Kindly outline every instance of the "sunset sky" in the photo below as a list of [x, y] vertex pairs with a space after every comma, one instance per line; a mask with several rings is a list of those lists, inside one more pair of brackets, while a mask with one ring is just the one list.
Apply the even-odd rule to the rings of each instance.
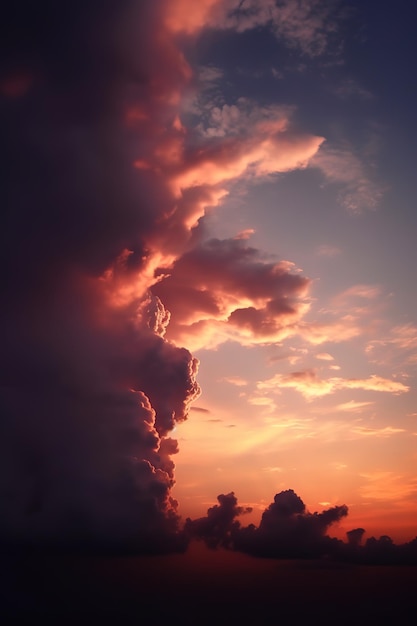
[[210, 150], [210, 161], [194, 166], [184, 179], [226, 190], [224, 197], [200, 222], [200, 244], [178, 260], [171, 277], [154, 288], [172, 314], [166, 337], [188, 347], [200, 361], [198, 379], [203, 394], [192, 406], [189, 420], [176, 429], [181, 451], [177, 458], [175, 493], [184, 514], [199, 514], [223, 490], [235, 490], [240, 502], [253, 507], [256, 522], [276, 491], [293, 487], [312, 510], [346, 502], [350, 513], [340, 532], [358, 523], [373, 533], [387, 532], [399, 539], [414, 536], [417, 519], [416, 390], [417, 338], [415, 284], [416, 195], [411, 151], [416, 96], [412, 89], [409, 18], [400, 2], [393, 15], [390, 3], [363, 3], [284, 2], [275, 10], [270, 2], [241, 2], [241, 12], [229, 19], [219, 9], [234, 3], [207, 3], [207, 16], [183, 14], [185, 2], [175, 10], [175, 28], [190, 33], [183, 45], [194, 72], [193, 90], [182, 99], [180, 119], [202, 150]]
[[258, 523], [276, 493], [292, 489], [301, 497], [308, 512], [349, 509], [331, 528], [330, 535], [345, 539], [347, 530], [363, 526], [368, 536], [387, 534], [400, 543], [417, 536], [417, 307], [415, 286], [417, 215], [413, 148], [416, 140], [415, 39], [410, 3], [342, 0], [179, 0], [55, 3], [46, 1], [9, 8], [1, 32], [0, 97], [5, 165], [1, 174], [4, 205], [0, 238], [3, 273], [0, 458], [1, 537], [3, 541], [56, 542], [79, 540], [176, 551], [185, 518], [202, 518], [220, 495], [234, 493], [242, 510], [241, 524]]

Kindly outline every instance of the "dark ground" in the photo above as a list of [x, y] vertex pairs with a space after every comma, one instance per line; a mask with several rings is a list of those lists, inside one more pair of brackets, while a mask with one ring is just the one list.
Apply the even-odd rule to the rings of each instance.
[[1, 625], [39, 622], [43, 624], [76, 624], [87, 619], [100, 624], [163, 624], [168, 621], [177, 624], [191, 625], [220, 624], [335, 624], [386, 624], [404, 626], [416, 624], [417, 594], [417, 567], [381, 566], [361, 566], [320, 561], [289, 561], [263, 560], [232, 553], [211, 553], [195, 545], [188, 554], [159, 557], [120, 557], [116, 558], [86, 557], [21, 556], [17, 558], [3, 557], [1, 562], [0, 621]]

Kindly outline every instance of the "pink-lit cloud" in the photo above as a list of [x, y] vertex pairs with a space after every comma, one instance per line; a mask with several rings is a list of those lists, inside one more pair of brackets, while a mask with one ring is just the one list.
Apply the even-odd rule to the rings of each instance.
[[417, 327], [410, 323], [396, 326], [389, 330], [382, 339], [378, 338], [369, 342], [366, 347], [366, 352], [369, 358], [374, 362], [381, 363], [398, 359], [402, 362], [410, 364], [417, 363]]
[[352, 428], [352, 433], [364, 437], [379, 437], [383, 438], [390, 437], [397, 434], [407, 432], [402, 428], [396, 428], [391, 426], [387, 426], [382, 428], [374, 428], [363, 426], [358, 425]]
[[318, 246], [315, 252], [318, 256], [332, 258], [340, 255], [343, 252], [338, 247], [328, 244], [323, 244], [319, 246]]
[[374, 405], [374, 402], [370, 401], [359, 401], [351, 400], [337, 405], [335, 408], [337, 411], [352, 412], [357, 413], [355, 412], [360, 412], [365, 409]]
[[226, 382], [234, 386], [241, 387], [247, 386], [248, 385], [248, 381], [240, 377], [235, 376], [231, 376], [223, 379]]
[[296, 332], [313, 345], [320, 345], [324, 343], [331, 342], [337, 343], [349, 340], [361, 335], [365, 330], [360, 320], [356, 315], [347, 314], [338, 317], [337, 321], [319, 322], [311, 322], [301, 321], [297, 326]]
[[385, 191], [385, 187], [374, 179], [373, 170], [351, 151], [345, 148], [339, 148], [324, 144], [311, 162], [309, 166], [320, 169], [328, 183], [340, 185], [339, 200], [340, 204], [348, 211], [354, 214], [358, 214], [365, 210], [376, 209]]
[[316, 359], [324, 361], [333, 361], [334, 359], [334, 357], [328, 353], [324, 352], [325, 353], [320, 353], [316, 354]]
[[366, 300], [373, 300], [381, 295], [381, 289], [379, 286], [375, 285], [358, 284], [350, 287], [339, 294], [333, 299], [333, 303], [341, 305], [353, 300], [354, 298]]
[[266, 176], [270, 174], [306, 167], [310, 158], [315, 154], [322, 141], [321, 137], [302, 136], [296, 137], [280, 132], [276, 133], [268, 132], [261, 134], [256, 131], [260, 129], [254, 128], [254, 136], [244, 141], [240, 138], [236, 141], [230, 140], [217, 146], [213, 146], [204, 151], [189, 154], [188, 162], [179, 173], [173, 176], [173, 189], [177, 195], [184, 189], [206, 185], [223, 185], [243, 175], [254, 177]]
[[409, 387], [399, 382], [388, 379], [375, 375], [362, 379], [345, 379], [338, 377], [334, 377], [326, 379], [321, 379], [314, 370], [301, 370], [303, 371], [293, 372], [287, 375], [279, 374], [268, 380], [258, 382], [258, 389], [273, 392], [285, 388], [293, 389], [299, 392], [308, 400], [312, 400], [316, 398], [331, 394], [342, 389], [358, 389], [370, 391], [384, 392], [391, 393], [395, 395], [407, 392]]
[[[329, 3], [322, 0], [283, 0], [278, 4], [273, 0], [247, 0], [243, 2], [236, 0], [204, 0], [197, 5], [190, 0], [175, 0], [168, 5], [166, 25], [174, 33], [194, 34], [206, 27], [232, 30], [242, 32], [262, 26], [268, 27], [291, 47], [296, 47], [308, 56], [317, 56], [324, 53], [328, 48], [330, 43], [334, 44], [340, 18], [337, 14], [338, 3]], [[333, 53], [337, 52], [337, 46], [333, 46]]]
[[293, 333], [293, 326], [304, 314], [308, 307], [307, 292], [311, 282], [293, 269], [292, 264], [284, 261], [274, 263], [263, 259], [257, 250], [248, 246], [245, 239], [238, 238], [226, 240], [212, 240], [185, 253], [173, 266], [169, 276], [155, 286], [154, 291], [167, 305], [172, 315], [167, 337], [195, 348], [213, 347], [229, 339], [233, 339], [242, 343], [266, 343], [279, 340]]

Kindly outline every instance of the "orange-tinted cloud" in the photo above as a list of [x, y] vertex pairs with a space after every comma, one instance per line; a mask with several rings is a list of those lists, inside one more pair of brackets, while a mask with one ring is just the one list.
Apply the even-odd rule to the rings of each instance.
[[334, 408], [339, 411], [350, 412], [359, 412], [363, 409], [373, 405], [374, 403], [371, 401], [362, 401], [362, 402], [352, 400], [339, 404]]
[[[278, 4], [273, 0], [247, 0], [243, 3], [236, 0], [203, 0], [197, 4], [190, 0], [172, 0], [167, 6], [165, 24], [174, 33], [196, 34], [205, 27], [232, 30], [241, 32], [262, 26], [269, 27], [273, 33], [290, 47], [297, 48], [306, 55], [315, 56], [323, 54], [332, 44], [338, 30], [337, 3], [329, 3], [322, 0], [303, 0], [299, 2], [284, 0]], [[338, 47], [334, 45], [333, 54], [337, 54]], [[340, 47], [340, 37], [338, 42]]]
[[184, 254], [173, 266], [168, 277], [154, 287], [154, 291], [166, 304], [171, 313], [171, 319], [168, 336], [177, 342], [183, 342], [196, 348], [213, 347], [228, 339], [234, 339], [243, 343], [266, 343], [293, 334], [293, 324], [302, 317], [308, 307], [307, 294], [310, 281], [296, 272], [290, 263], [283, 261], [274, 263], [263, 260], [257, 250], [248, 246], [245, 239], [238, 238], [225, 240], [212, 240]]
[[295, 330], [299, 334], [305, 338], [308, 342], [314, 345], [320, 345], [324, 343], [331, 342], [337, 343], [349, 340], [360, 335], [364, 332], [364, 328], [357, 317], [350, 314], [339, 316], [337, 321], [321, 322], [300, 322]]
[[394, 502], [408, 500], [417, 494], [417, 480], [414, 478], [401, 473], [396, 473], [392, 471], [374, 471], [361, 474], [362, 478], [366, 481], [361, 490], [361, 496], [366, 500], [378, 500]]
[[210, 24], [210, 16], [213, 15], [213, 20], [215, 13], [214, 9], [221, 9], [221, 4], [220, 0], [203, 0], [197, 3], [190, 0], [171, 0], [166, 3], [164, 14], [164, 22], [167, 29], [173, 33], [184, 32], [182, 33], [192, 34], [200, 30]]
[[364, 437], [383, 437], [381, 438], [390, 437], [393, 435], [406, 432], [405, 429], [388, 426], [381, 428], [374, 428], [362, 426], [359, 425], [352, 428], [352, 433]]
[[385, 392], [395, 394], [400, 394], [408, 391], [410, 388], [402, 383], [384, 378], [376, 375], [372, 375], [368, 378], [362, 379], [345, 379], [338, 377], [334, 377], [327, 379], [320, 379], [314, 370], [302, 370], [304, 371], [293, 372], [287, 375], [279, 374], [268, 380], [259, 382], [257, 386], [261, 390], [278, 391], [283, 388], [291, 388], [302, 394], [305, 398], [309, 400], [331, 394], [339, 390], [346, 389], [359, 389], [371, 391]]
[[235, 140], [230, 138], [222, 143], [188, 155], [188, 163], [179, 174], [173, 177], [173, 184], [175, 192], [179, 194], [181, 190], [202, 185], [218, 185], [226, 183], [244, 175], [251, 177], [266, 176], [273, 173], [289, 171], [295, 169], [306, 167], [310, 159], [317, 151], [324, 138], [309, 136], [292, 136], [282, 132], [266, 132], [270, 129], [261, 129], [255, 126], [252, 130], [253, 135], [244, 139], [240, 137]]
[[350, 287], [337, 295], [333, 300], [333, 304], [341, 306], [346, 304], [348, 302], [352, 302], [353, 299], [371, 300], [375, 299], [381, 295], [381, 288], [376, 285], [358, 284]]
[[378, 363], [396, 359], [406, 363], [412, 364], [417, 363], [417, 328], [411, 323], [397, 326], [388, 331], [383, 339], [376, 339], [369, 342], [366, 348], [367, 356], [374, 362]]
[[316, 359], [326, 361], [332, 361], [335, 359], [328, 353], [323, 352], [325, 353], [320, 353], [316, 354]]

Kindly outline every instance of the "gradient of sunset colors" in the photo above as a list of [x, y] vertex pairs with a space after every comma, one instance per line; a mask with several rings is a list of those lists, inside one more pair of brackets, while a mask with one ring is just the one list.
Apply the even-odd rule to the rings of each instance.
[[199, 147], [198, 156], [180, 177], [180, 186], [219, 195], [198, 226], [198, 243], [178, 260], [169, 276], [154, 288], [172, 314], [166, 337], [190, 348], [200, 362], [198, 379], [203, 393], [191, 409], [191, 418], [177, 430], [181, 452], [177, 461], [175, 491], [182, 514], [196, 516], [215, 502], [213, 494], [234, 490], [241, 505], [254, 507], [247, 521], [258, 523], [274, 492], [293, 487], [311, 510], [347, 503], [350, 515], [331, 531], [341, 538], [351, 526], [363, 526], [369, 535], [387, 533], [399, 541], [413, 538], [417, 522], [416, 392], [417, 334], [414, 280], [416, 215], [407, 133], [415, 129], [412, 98], [405, 78], [410, 62], [406, 55], [407, 18], [399, 11], [393, 17], [387, 2], [378, 5], [378, 17], [361, 3], [291, 2], [242, 2], [171, 3], [166, 22], [192, 58], [193, 83], [182, 104], [181, 122], [187, 127], [188, 142]]
[[416, 190], [412, 165], [417, 98], [408, 81], [414, 70], [407, 43], [413, 37], [409, 6], [401, 0], [394, 15], [389, 2], [378, 3], [378, 10], [355, 0], [125, 0], [103, 4], [78, 0], [70, 5], [45, 2], [24, 11], [10, 7], [2, 44], [0, 87], [7, 165], [1, 177], [7, 200], [1, 240], [5, 306], [2, 312], [1, 402], [4, 419], [0, 428], [1, 498], [0, 543], [158, 554], [185, 551], [191, 536], [204, 537], [208, 517], [226, 512], [260, 528], [236, 536], [249, 554], [259, 554], [246, 540], [267, 541], [282, 512], [307, 530], [306, 548], [328, 534], [345, 539], [348, 530], [365, 528], [367, 537], [385, 535], [406, 543], [417, 535], [417, 406], [416, 402], [417, 316], [415, 289]]

